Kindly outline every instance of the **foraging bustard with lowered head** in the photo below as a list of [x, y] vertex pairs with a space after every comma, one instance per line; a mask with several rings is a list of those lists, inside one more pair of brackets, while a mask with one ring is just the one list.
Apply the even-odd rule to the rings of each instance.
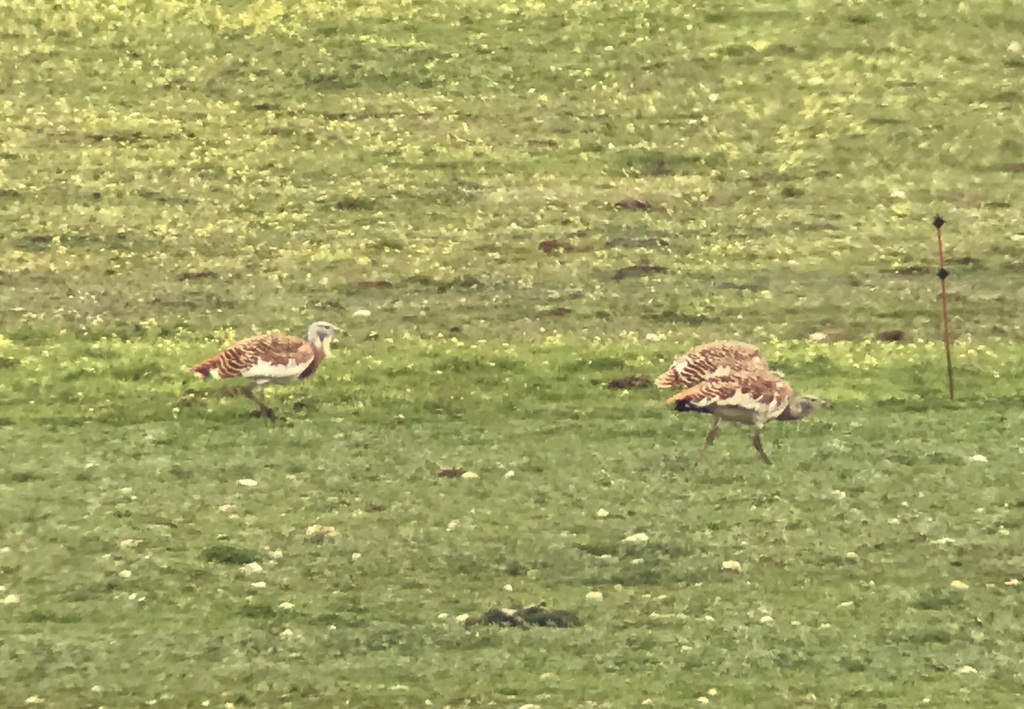
[[666, 405], [673, 404], [676, 411], [693, 411], [712, 414], [713, 421], [698, 459], [699, 463], [719, 432], [720, 421], [726, 421], [754, 426], [753, 446], [765, 463], [771, 466], [772, 462], [763, 449], [760, 437], [761, 430], [769, 420], [800, 420], [819, 408], [833, 408], [829, 402], [813, 396], [795, 394], [790, 385], [779, 374], [765, 370], [756, 371], [727, 371], [706, 379], [676, 394], [665, 401]]
[[758, 348], [751, 344], [735, 341], [720, 340], [698, 345], [677, 358], [668, 370], [656, 378], [655, 383], [660, 388], [689, 388], [713, 376], [738, 371], [768, 371], [768, 363]]
[[267, 384], [291, 382], [311, 376], [320, 364], [330, 353], [330, 344], [333, 338], [344, 333], [341, 329], [327, 322], [319, 321], [310, 325], [306, 339], [275, 333], [254, 336], [238, 341], [213, 357], [191, 366], [189, 370], [203, 378], [224, 379], [240, 376], [251, 381], [239, 391], [258, 405], [254, 415], [264, 415], [273, 420], [276, 416], [264, 400], [263, 389]]

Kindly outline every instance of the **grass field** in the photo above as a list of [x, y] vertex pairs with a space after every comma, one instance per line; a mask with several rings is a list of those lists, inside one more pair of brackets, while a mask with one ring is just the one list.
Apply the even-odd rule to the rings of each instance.
[[[0, 215], [0, 706], [71, 707], [796, 707], [1021, 706], [1024, 702], [1022, 425], [1024, 221], [1024, 7], [1007, 1], [937, 2], [565, 2], [126, 2], [13, 0], [0, 14]], [[746, 430], [726, 428], [701, 469], [693, 469], [709, 421], [664, 410], [660, 389], [608, 389], [610, 379], [658, 372], [693, 343], [723, 337], [755, 341], [798, 390], [828, 398], [836, 408], [764, 431], [773, 468], [759, 462]], [[284, 421], [248, 419], [249, 402], [189, 378], [184, 368], [243, 335], [275, 329], [301, 335], [318, 318], [349, 332], [312, 380], [268, 392]], [[580, 627], [516, 629], [464, 624], [493, 608], [540, 604], [578, 614]], [[946, 393], [933, 214], [944, 216], [957, 399]], [[437, 477], [455, 466], [479, 477]]]

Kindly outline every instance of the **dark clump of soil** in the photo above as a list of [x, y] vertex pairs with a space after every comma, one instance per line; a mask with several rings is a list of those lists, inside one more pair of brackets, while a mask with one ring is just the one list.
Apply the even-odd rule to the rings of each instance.
[[875, 340], [886, 342], [901, 342], [906, 340], [906, 331], [895, 329], [897, 330], [887, 330], [879, 332], [875, 335]]
[[206, 278], [212, 278], [217, 276], [216, 272], [209, 270], [205, 270], [203, 271], [192, 271], [180, 273], [177, 277], [177, 280], [182, 281]]
[[436, 475], [437, 477], [446, 478], [456, 478], [460, 477], [465, 473], [464, 469], [456, 467], [444, 469], [437, 472]]
[[542, 603], [535, 606], [510, 609], [493, 608], [487, 611], [479, 617], [467, 619], [465, 624], [467, 628], [477, 625], [496, 625], [500, 627], [513, 627], [524, 629], [535, 627], [551, 627], [562, 628], [577, 627], [583, 625], [578, 616], [572, 611], [549, 609]]
[[371, 504], [366, 505], [364, 509], [367, 512], [382, 512], [387, 508], [383, 505], [377, 504]]
[[620, 389], [643, 388], [652, 386], [653, 382], [649, 376], [642, 374], [633, 374], [614, 379], [608, 382], [607, 388], [612, 389]]
[[645, 211], [651, 209], [651, 204], [643, 200], [632, 198], [625, 198], [615, 203], [616, 208], [627, 210], [641, 210]]
[[540, 314], [546, 316], [562, 316], [567, 315], [573, 312], [572, 309], [564, 307], [555, 307], [541, 312]]
[[920, 275], [933, 272], [931, 268], [923, 266], [908, 266], [906, 267], [900, 267], [894, 268], [888, 271], [897, 275]]
[[616, 280], [620, 280], [629, 277], [634, 277], [667, 272], [668, 269], [662, 266], [643, 264], [637, 264], [618, 269], [612, 277]]
[[556, 251], [560, 251], [564, 252], [573, 251], [575, 247], [569, 243], [555, 239], [550, 239], [539, 242], [538, 249], [549, 255]]
[[361, 281], [357, 283], [357, 288], [361, 290], [379, 288], [392, 288], [393, 284], [386, 280], [375, 280], [373, 281]]

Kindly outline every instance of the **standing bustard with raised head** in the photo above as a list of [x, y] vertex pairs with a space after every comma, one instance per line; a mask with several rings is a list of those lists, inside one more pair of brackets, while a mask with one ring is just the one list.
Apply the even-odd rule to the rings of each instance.
[[660, 388], [689, 388], [713, 376], [740, 371], [768, 371], [768, 363], [758, 348], [751, 344], [735, 341], [720, 340], [698, 345], [677, 358], [668, 370], [656, 378], [655, 383]]
[[264, 415], [273, 420], [276, 416], [264, 399], [263, 390], [266, 384], [291, 382], [311, 376], [330, 353], [330, 344], [333, 338], [343, 333], [341, 329], [327, 322], [319, 321], [310, 325], [306, 339], [277, 333], [271, 333], [250, 337], [237, 342], [210, 358], [188, 368], [202, 378], [223, 379], [241, 377], [249, 380], [249, 384], [241, 388], [241, 393], [255, 402], [258, 408], [253, 415]]
[[795, 394], [790, 385], [778, 374], [765, 369], [745, 371], [724, 371], [687, 388], [666, 400], [665, 405], [673, 405], [676, 411], [692, 411], [711, 414], [714, 419], [698, 458], [699, 462], [718, 434], [721, 420], [754, 426], [753, 446], [765, 463], [771, 466], [772, 462], [763, 449], [760, 434], [765, 424], [772, 420], [795, 420], [804, 418], [817, 408], [832, 408], [830, 403], [817, 397]]

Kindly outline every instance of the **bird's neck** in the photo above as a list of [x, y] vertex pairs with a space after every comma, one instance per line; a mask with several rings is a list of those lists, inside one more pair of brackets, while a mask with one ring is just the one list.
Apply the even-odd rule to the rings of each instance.
[[805, 407], [801, 399], [795, 397], [790, 399], [787, 406], [784, 410], [777, 418], [777, 420], [798, 420], [807, 416], [810, 412], [810, 407]]

